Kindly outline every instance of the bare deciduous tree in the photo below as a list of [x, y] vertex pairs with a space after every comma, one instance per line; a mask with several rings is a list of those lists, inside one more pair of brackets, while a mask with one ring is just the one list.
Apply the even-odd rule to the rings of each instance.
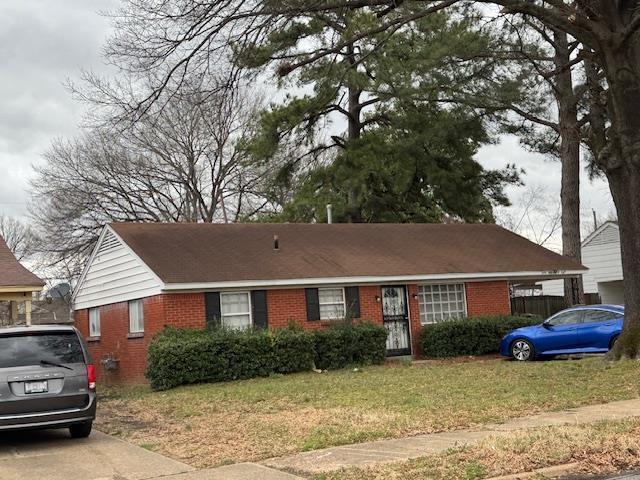
[[257, 212], [278, 207], [268, 203], [263, 192], [265, 181], [271, 173], [270, 168], [245, 163], [240, 144], [251, 127], [253, 114], [260, 103], [258, 98], [238, 86], [231, 89], [205, 91], [198, 88], [177, 93], [155, 111], [150, 111], [124, 129], [117, 123], [106, 122], [101, 126], [90, 129], [77, 139], [55, 141], [45, 155], [46, 163], [36, 168], [37, 176], [33, 182], [34, 198], [32, 214], [43, 239], [44, 252], [49, 254], [52, 263], [65, 262], [65, 270], [78, 270], [69, 264], [81, 264], [88, 254], [104, 223], [123, 221], [182, 222], [230, 222], [253, 216]]
[[38, 239], [33, 229], [30, 225], [10, 216], [0, 214], [0, 234], [18, 261], [29, 259], [38, 252]]
[[544, 186], [530, 186], [513, 203], [513, 207], [499, 207], [496, 211], [496, 222], [511, 231], [523, 236], [540, 245], [549, 247], [561, 229], [561, 205], [556, 196], [550, 195]]

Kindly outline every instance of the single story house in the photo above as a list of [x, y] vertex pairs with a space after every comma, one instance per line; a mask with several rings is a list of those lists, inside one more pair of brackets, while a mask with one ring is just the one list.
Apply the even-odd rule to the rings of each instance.
[[[599, 294], [602, 303], [613, 304], [624, 304], [624, 289], [619, 228], [616, 222], [610, 221], [604, 223], [582, 241], [582, 262], [589, 270], [583, 275], [584, 293], [589, 294]], [[541, 282], [543, 295], [564, 296], [564, 285], [562, 281]]]
[[586, 270], [581, 264], [552, 252], [494, 224], [192, 224], [116, 223], [105, 226], [74, 292], [75, 325], [84, 333], [97, 363], [112, 367], [108, 379], [118, 382], [135, 382], [143, 379], [148, 342], [166, 325], [201, 328], [209, 324], [237, 328], [252, 327], [281, 328], [293, 323], [308, 329], [321, 328], [345, 317], [383, 324], [388, 330], [388, 355], [418, 355], [417, 341], [422, 325], [455, 317], [510, 313], [509, 282], [580, 276]]
[[8, 307], [8, 313], [7, 318], [2, 320], [1, 324], [6, 324], [13, 325], [19, 323], [19, 307], [22, 305], [24, 322], [28, 325], [31, 323], [31, 311], [33, 294], [42, 290], [44, 286], [44, 282], [38, 277], [22, 265], [15, 257], [7, 245], [4, 239], [0, 235], [0, 302], [5, 302]]

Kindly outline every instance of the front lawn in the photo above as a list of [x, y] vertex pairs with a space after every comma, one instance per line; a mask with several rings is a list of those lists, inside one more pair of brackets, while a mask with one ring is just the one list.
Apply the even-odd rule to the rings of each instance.
[[259, 459], [336, 445], [464, 428], [538, 412], [640, 397], [640, 370], [635, 362], [605, 363], [600, 357], [579, 360], [520, 363], [491, 359], [470, 362], [442, 361], [408, 364], [401, 363], [321, 374], [305, 373], [233, 382], [182, 387], [164, 392], [151, 392], [147, 387], [103, 389], [97, 426], [105, 432], [119, 435], [133, 442], [199, 467]]

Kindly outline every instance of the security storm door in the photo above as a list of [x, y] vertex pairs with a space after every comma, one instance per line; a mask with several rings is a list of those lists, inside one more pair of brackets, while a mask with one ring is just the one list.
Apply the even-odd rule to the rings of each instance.
[[406, 288], [403, 286], [386, 286], [381, 288], [382, 300], [383, 322], [388, 333], [386, 346], [388, 356], [411, 355], [411, 350], [408, 313], [407, 305]]

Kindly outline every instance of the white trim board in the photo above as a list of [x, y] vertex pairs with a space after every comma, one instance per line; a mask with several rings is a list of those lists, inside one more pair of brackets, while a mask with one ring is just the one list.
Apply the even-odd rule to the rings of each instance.
[[462, 273], [419, 275], [377, 276], [331, 277], [319, 278], [289, 279], [255, 280], [250, 280], [215, 282], [181, 283], [165, 283], [162, 291], [187, 291], [212, 290], [236, 288], [276, 288], [302, 286], [311, 286], [367, 284], [388, 284], [396, 282], [414, 283], [427, 282], [445, 282], [461, 281], [468, 282], [498, 280], [521, 280], [526, 279], [537, 280], [561, 278], [584, 274], [587, 270], [568, 270], [566, 271], [540, 272], [539, 271], [521, 272]]

